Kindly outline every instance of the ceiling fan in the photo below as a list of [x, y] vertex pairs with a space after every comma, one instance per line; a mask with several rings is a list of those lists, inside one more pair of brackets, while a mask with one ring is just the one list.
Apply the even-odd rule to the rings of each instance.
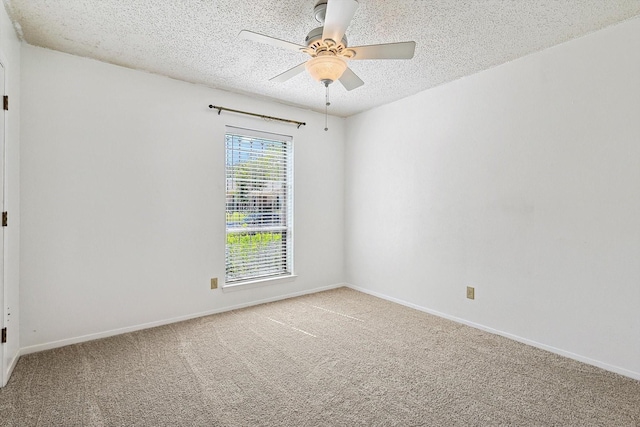
[[314, 7], [314, 18], [323, 25], [310, 31], [305, 40], [306, 46], [301, 45], [246, 30], [240, 32], [239, 37], [245, 39], [308, 54], [312, 58], [270, 79], [270, 81], [283, 82], [297, 75], [306, 69], [314, 79], [323, 83], [326, 88], [337, 79], [348, 91], [361, 87], [364, 83], [347, 65], [347, 60], [398, 59], [412, 59], [416, 47], [414, 41], [352, 47], [348, 46], [345, 33], [358, 7], [358, 0], [320, 0]]

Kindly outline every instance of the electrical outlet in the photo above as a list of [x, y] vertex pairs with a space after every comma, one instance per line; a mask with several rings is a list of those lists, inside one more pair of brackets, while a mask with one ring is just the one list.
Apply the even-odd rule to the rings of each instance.
[[211, 289], [217, 289], [218, 287], [218, 279], [216, 278], [212, 278], [211, 281]]
[[468, 299], [475, 299], [475, 288], [473, 287], [467, 286], [467, 288], [466, 295]]

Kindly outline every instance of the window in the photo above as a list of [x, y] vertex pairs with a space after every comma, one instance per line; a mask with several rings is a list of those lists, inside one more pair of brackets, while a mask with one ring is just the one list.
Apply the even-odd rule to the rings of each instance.
[[228, 127], [225, 137], [226, 156], [226, 283], [230, 284], [292, 274], [292, 205], [292, 180], [293, 176], [292, 153], [292, 137], [263, 133], [236, 128]]

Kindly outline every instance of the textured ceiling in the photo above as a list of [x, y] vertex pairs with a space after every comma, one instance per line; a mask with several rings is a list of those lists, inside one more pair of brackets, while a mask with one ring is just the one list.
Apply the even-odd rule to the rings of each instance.
[[[270, 78], [306, 60], [305, 54], [238, 39], [239, 30], [246, 29], [303, 45], [308, 31], [318, 26], [311, 13], [317, 0], [256, 0], [246, 1], [194, 0], [3, 0], [20, 37], [30, 44], [234, 92], [254, 95], [318, 111], [324, 111], [324, 88], [305, 72], [284, 83], [268, 82]], [[366, 84], [348, 93], [339, 83], [331, 86], [331, 114], [345, 117], [512, 60], [597, 30], [640, 14], [640, 0], [359, 0], [359, 7], [347, 32], [350, 46], [415, 40], [417, 44], [413, 60], [364, 60], [351, 62], [350, 67]]]

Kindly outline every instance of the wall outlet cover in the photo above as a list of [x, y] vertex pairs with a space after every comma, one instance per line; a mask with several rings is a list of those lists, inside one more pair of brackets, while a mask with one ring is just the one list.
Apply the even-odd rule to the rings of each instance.
[[473, 287], [467, 286], [467, 292], [466, 294], [468, 299], [475, 299], [475, 288]]

